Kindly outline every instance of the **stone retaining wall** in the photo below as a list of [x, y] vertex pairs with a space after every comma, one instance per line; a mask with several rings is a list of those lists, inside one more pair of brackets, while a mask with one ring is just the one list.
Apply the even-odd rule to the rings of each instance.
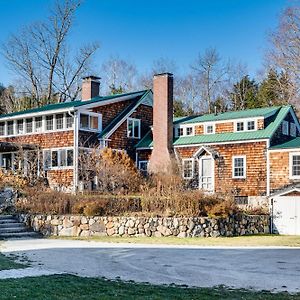
[[262, 233], [269, 233], [269, 217], [262, 215], [238, 215], [222, 219], [220, 218], [216, 219], [200, 217], [195, 218], [157, 217], [150, 218], [140, 217], [93, 217], [62, 215], [39, 215], [19, 214], [18, 217], [20, 221], [31, 227], [36, 231], [41, 233], [46, 236], [99, 236], [145, 236], [149, 237], [153, 236], [157, 237], [166, 236], [189, 237], [208, 237], [229, 236], [248, 235]]

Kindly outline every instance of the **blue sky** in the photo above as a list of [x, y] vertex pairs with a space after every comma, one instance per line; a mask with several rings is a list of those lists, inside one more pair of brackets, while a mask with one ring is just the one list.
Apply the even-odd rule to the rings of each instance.
[[[153, 60], [162, 57], [168, 57], [176, 61], [180, 72], [184, 72], [199, 52], [203, 52], [207, 47], [216, 47], [222, 56], [246, 63], [250, 74], [254, 76], [261, 67], [265, 49], [268, 45], [267, 38], [268, 33], [276, 27], [280, 12], [289, 4], [289, 0], [165, 0], [85, 0], [78, 12], [76, 22], [72, 30], [71, 43], [75, 46], [86, 42], [99, 41], [101, 46], [95, 60], [95, 70], [99, 70], [103, 61], [112, 55], [117, 55], [136, 64], [140, 73], [150, 68]], [[10, 34], [18, 31], [21, 27], [34, 21], [43, 19], [51, 5], [51, 1], [41, 0], [0, 0], [0, 9], [1, 13], [0, 24], [0, 43], [4, 42]], [[14, 80], [13, 74], [6, 68], [4, 59], [0, 56], [0, 81], [6, 85]]]

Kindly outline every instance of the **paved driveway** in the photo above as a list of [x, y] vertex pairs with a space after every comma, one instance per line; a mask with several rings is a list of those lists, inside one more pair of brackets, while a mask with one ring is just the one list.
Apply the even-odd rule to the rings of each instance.
[[286, 290], [290, 292], [300, 292], [300, 248], [213, 248], [193, 246], [138, 245], [132, 244], [114, 244], [95, 242], [39, 239], [41, 240], [12, 240], [4, 243], [2, 249], [4, 253], [11, 253], [26, 256], [29, 260], [34, 262], [33, 267], [24, 271], [0, 271], [0, 278], [21, 276], [62, 273], [66, 273], [89, 277], [102, 276], [109, 278], [114, 278], [118, 277], [124, 280], [133, 280], [139, 282], [148, 282], [156, 284], [168, 284], [172, 283], [203, 287], [209, 287], [219, 285], [224, 285], [236, 288], [253, 288], [259, 290], [269, 290], [273, 291]]

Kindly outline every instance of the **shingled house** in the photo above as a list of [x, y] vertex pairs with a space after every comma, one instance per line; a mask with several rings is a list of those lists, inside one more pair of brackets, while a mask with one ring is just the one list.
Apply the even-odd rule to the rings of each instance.
[[78, 152], [80, 148], [97, 147], [107, 147], [126, 150], [142, 172], [149, 172], [163, 171], [173, 155], [182, 167], [182, 175], [193, 188], [198, 188], [211, 193], [221, 193], [233, 196], [238, 203], [259, 205], [266, 202], [271, 195], [297, 196], [299, 192], [295, 185], [300, 181], [300, 124], [292, 106], [269, 107], [189, 117], [173, 118], [173, 75], [167, 73], [154, 76], [153, 92], [149, 90], [103, 97], [99, 96], [99, 80], [95, 77], [84, 78], [82, 93], [82, 100], [50, 105], [30, 110], [0, 116], [0, 165], [5, 168], [15, 168], [16, 163], [14, 158], [16, 147], [24, 147], [24, 154], [29, 145], [38, 147], [43, 155], [43, 167], [52, 186], [62, 184], [76, 190], [79, 184], [78, 171]]

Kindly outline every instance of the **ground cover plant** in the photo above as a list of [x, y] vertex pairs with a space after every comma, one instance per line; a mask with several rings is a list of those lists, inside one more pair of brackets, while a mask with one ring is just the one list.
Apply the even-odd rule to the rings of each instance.
[[245, 290], [235, 290], [222, 287], [210, 288], [188, 288], [185, 286], [159, 286], [147, 284], [140, 284], [132, 282], [125, 282], [112, 280], [108, 280], [101, 278], [83, 278], [70, 275], [55, 275], [51, 276], [32, 277], [17, 279], [8, 279], [0, 280], [1, 299], [6, 300], [14, 299], [18, 300], [25, 299], [33, 299], [38, 300], [47, 299], [58, 300], [75, 299], [79, 300], [83, 299], [87, 299], [91, 300], [96, 299], [182, 299], [199, 299], [203, 300], [226, 299], [243, 299], [248, 300], [252, 299], [275, 300], [285, 300], [300, 299], [300, 294], [294, 295], [286, 293], [272, 293], [265, 291], [258, 292]]

